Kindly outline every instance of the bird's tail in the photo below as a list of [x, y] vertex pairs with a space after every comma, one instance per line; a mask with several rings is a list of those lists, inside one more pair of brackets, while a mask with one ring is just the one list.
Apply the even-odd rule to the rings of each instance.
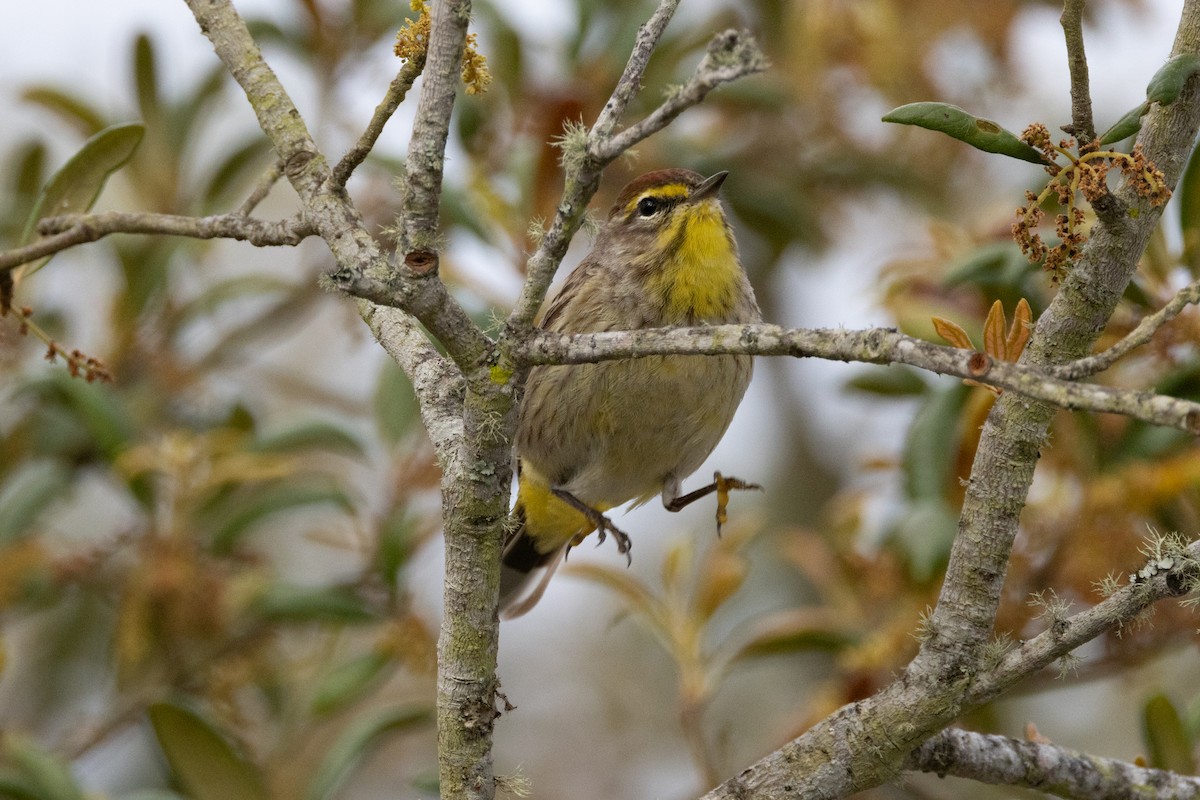
[[501, 619], [514, 619], [528, 612], [540, 599], [548, 583], [564, 556], [567, 545], [563, 544], [546, 552], [541, 552], [536, 545], [534, 538], [528, 533], [523, 506], [519, 502], [513, 512], [520, 525], [506, 544], [502, 558], [499, 608]]

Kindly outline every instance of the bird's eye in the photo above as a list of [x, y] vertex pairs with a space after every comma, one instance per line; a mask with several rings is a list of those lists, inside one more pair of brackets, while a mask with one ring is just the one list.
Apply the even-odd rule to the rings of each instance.
[[662, 207], [662, 203], [658, 198], [652, 197], [644, 197], [638, 202], [637, 209], [639, 215], [643, 217], [649, 217], [655, 214]]

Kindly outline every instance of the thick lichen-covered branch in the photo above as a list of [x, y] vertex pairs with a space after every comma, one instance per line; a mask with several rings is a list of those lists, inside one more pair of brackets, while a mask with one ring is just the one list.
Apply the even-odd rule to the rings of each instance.
[[[341, 187], [334, 182], [327, 158], [319, 151], [301, 115], [276, 75], [266, 62], [245, 23], [229, 0], [186, 0], [202, 31], [211, 40], [214, 50], [240, 86], [283, 164], [283, 173], [301, 198], [305, 219], [328, 245], [340, 270], [332, 276], [336, 286], [339, 275], [390, 274], [388, 258], [367, 229], [360, 214]], [[392, 303], [417, 317], [443, 345], [457, 364], [473, 366], [484, 360], [492, 345], [432, 272], [405, 280], [397, 276]], [[430, 357], [440, 357], [430, 348]]]
[[1022, 740], [949, 728], [932, 737], [912, 753], [906, 765], [910, 769], [965, 778], [993, 785], [1019, 786], [1074, 800], [1192, 800], [1200, 797], [1200, 777], [1184, 775], [1075, 751], [1047, 742]]
[[659, 354], [735, 353], [761, 355], [784, 355], [881, 364], [906, 364], [942, 374], [953, 375], [998, 388], [1019, 396], [1015, 403], [1029, 397], [1061, 408], [1119, 414], [1200, 435], [1200, 403], [1148, 392], [1073, 382], [1031, 365], [998, 361], [985, 354], [935, 344], [888, 329], [849, 330], [841, 329], [789, 329], [769, 324], [665, 329], [574, 335], [537, 332], [513, 348], [514, 356], [524, 364], [575, 363]]

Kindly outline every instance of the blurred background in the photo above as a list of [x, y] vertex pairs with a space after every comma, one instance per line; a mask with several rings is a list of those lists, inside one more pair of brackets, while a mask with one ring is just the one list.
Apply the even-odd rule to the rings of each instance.
[[[439, 476], [405, 379], [376, 346], [349, 301], [316, 288], [332, 260], [319, 240], [273, 251], [236, 243], [117, 236], [63, 253], [16, 284], [15, 303], [63, 346], [103, 360], [112, 382], [77, 379], [10, 315], [0, 319], [0, 798], [436, 798], [433, 655], [440, 610]], [[764, 494], [735, 494], [721, 540], [705, 502], [672, 516], [653, 503], [619, 519], [636, 541], [631, 569], [612, 547], [577, 548], [536, 609], [501, 629], [500, 678], [512, 709], [497, 722], [496, 773], [527, 778], [534, 798], [689, 798], [741, 769], [838, 707], [886, 685], [914, 654], [920, 616], [935, 599], [989, 391], [905, 369], [759, 358], [751, 390], [722, 444], [687, 488], [716, 469], [764, 484]], [[976, 340], [994, 300], [1011, 316], [1022, 297], [1038, 315], [1055, 292], [1050, 277], [1020, 255], [1009, 234], [1015, 208], [1046, 179], [1036, 166], [974, 151], [931, 132], [880, 123], [890, 108], [918, 100], [950, 101], [1017, 131], [1038, 120], [1055, 130], [1069, 120], [1068, 76], [1056, 4], [1002, 0], [948, 4], [931, 0], [688, 0], [669, 27], [627, 121], [638, 118], [692, 71], [713, 32], [748, 27], [771, 57], [771, 71], [722, 89], [609, 169], [594, 207], [601, 214], [631, 176], [668, 165], [731, 173], [722, 192], [767, 320], [790, 326], [893, 326], [936, 341], [931, 316], [958, 321]], [[141, 121], [146, 131], [131, 160], [110, 179], [95, 209], [211, 214], [235, 209], [273, 162], [252, 114], [181, 2], [45, 0], [6, 7], [0, 32], [0, 247], [18, 246], [41, 187], [91, 136], [113, 124]], [[566, 122], [595, 119], [653, 2], [561, 0], [514, 4], [476, 0], [473, 23], [494, 80], [486, 94], [463, 97], [454, 117], [443, 209], [443, 277], [481, 323], [493, 327], [517, 297], [532, 224], [551, 217], [562, 182], [552, 142]], [[1019, 640], [1046, 628], [1033, 592], [1086, 608], [1104, 578], [1139, 568], [1151, 532], [1200, 532], [1200, 452], [1184, 435], [1105, 416], [1061, 414], [1040, 465], [1011, 568], [997, 635]], [[962, 722], [976, 729], [1023, 737], [1027, 723], [1062, 746], [1194, 772], [1200, 705], [1195, 612], [1164, 603], [1149, 620], [1088, 644], [1078, 656]], [[336, 159], [357, 137], [398, 67], [391, 45], [410, 8], [393, 0], [257, 0], [237, 3], [325, 152]], [[1109, 0], [1089, 4], [1085, 30], [1099, 130], [1144, 99], [1145, 84], [1168, 56], [1181, 2]], [[1174, 203], [1104, 341], [1119, 337], [1197, 273], [1191, 220]], [[1197, 314], [1186, 314], [1101, 380], [1200, 399]], [[349, 188], [379, 237], [387, 238], [415, 104], [412, 93]], [[1038, 797], [925, 776], [908, 776], [870, 798]], [[298, 207], [290, 187], [280, 181], [255, 214], [283, 218]], [[587, 252], [581, 234], [559, 275]]]

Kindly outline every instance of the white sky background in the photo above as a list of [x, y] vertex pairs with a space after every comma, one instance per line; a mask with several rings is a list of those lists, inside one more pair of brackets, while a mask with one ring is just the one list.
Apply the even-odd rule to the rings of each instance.
[[[17, 101], [16, 90], [32, 82], [59, 83], [109, 109], [134, 109], [130, 91], [130, 44], [136, 30], [152, 31], [165, 80], [189, 84], [212, 65], [214, 57], [182, 0], [43, 0], [33, 3], [4, 0], [0, 24], [0, 152], [23, 140], [49, 117]], [[877, 267], [906, 249], [916, 250], [920, 244], [913, 234], [918, 217], [905, 220], [906, 210], [890, 197], [867, 202], [847, 220], [840, 245], [827, 252], [811, 270], [782, 270], [776, 286], [759, 290], [785, 291], [791, 300], [784, 324], [857, 327], [885, 321], [874, 305]], [[525, 723], [558, 713], [556, 692], [546, 690], [543, 668], [561, 676], [572, 671], [571, 653], [584, 657], [599, 647], [611, 615], [598, 614], [574, 624], [568, 621], [599, 599], [596, 591], [567, 580], [573, 587], [552, 587], [554, 605], [506, 628], [502, 659], [506, 692], [526, 700]], [[1108, 6], [1086, 34], [1097, 122], [1100, 130], [1144, 98], [1144, 86], [1168, 53], [1181, 6], [1180, 0], [1146, 0], [1138, 5]], [[1033, 6], [1019, 23], [1014, 63], [1023, 65], [1022, 81], [1027, 87], [1017, 108], [970, 108], [1018, 131], [1031, 119], [1066, 121], [1069, 117], [1068, 72], [1056, 10]], [[808, 407], [822, 446], [843, 464], [854, 464], [844, 453], [878, 453], [888, 440], [897, 445], [904, 429], [893, 418], [880, 419], [838, 389], [850, 373], [844, 365], [809, 361], [788, 369], [790, 378], [805, 384]], [[770, 415], [768, 391], [752, 391], [728, 438], [718, 454], [728, 472], [753, 475], [752, 459], [776, 446], [762, 420]], [[513, 14], [528, 12], [548, 40], [567, 23], [566, 1], [513, 3]], [[395, 61], [379, 60], [379, 72], [354, 100], [365, 122], [390, 76]], [[685, 755], [674, 766], [658, 763], [658, 779], [668, 794], [690, 779]], [[543, 648], [544, 656], [537, 674], [516, 671], [510, 658], [524, 648]], [[579, 761], [593, 761], [602, 768], [638, 753], [597, 751], [593, 759], [583, 740], [574, 743]], [[384, 133], [389, 150], [401, 150], [412, 102]], [[303, 109], [306, 83], [283, 62], [273, 64]], [[1004, 158], [990, 157], [979, 162], [1000, 181], [1021, 180]], [[246, 16], [271, 12], [285, 5], [277, 0], [238, 0], [237, 5]], [[436, 603], [440, 553], [428, 553], [427, 581], [431, 602]], [[637, 512], [641, 521], [626, 520], [634, 527], [656, 527], [666, 514], [653, 505]], [[944, 72], [951, 81], [964, 54], [943, 48], [930, 57], [956, 65]], [[598, 698], [586, 696], [582, 705], [596, 715], [617, 713]], [[521, 751], [501, 735], [501, 757], [521, 759]], [[557, 629], [560, 635], [549, 649], [538, 630]], [[896, 218], [895, 231], [881, 234], [878, 219]], [[655, 548], [639, 542], [639, 556], [646, 558]], [[68, 157], [72, 147], [65, 139], [57, 159]], [[697, 509], [697, 520], [712, 512]], [[620, 685], [606, 689], [621, 695]], [[627, 702], [637, 703], [636, 691]]]

